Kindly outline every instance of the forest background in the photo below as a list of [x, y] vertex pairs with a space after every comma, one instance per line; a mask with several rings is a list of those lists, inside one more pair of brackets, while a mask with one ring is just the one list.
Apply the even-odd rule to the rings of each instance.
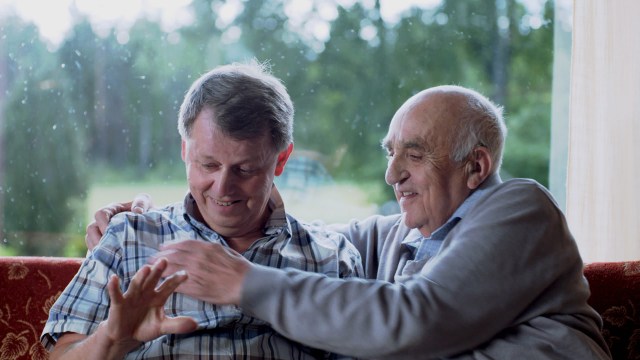
[[[387, 211], [394, 196], [383, 179], [386, 162], [379, 144], [395, 111], [408, 97], [427, 87], [443, 84], [456, 84], [474, 88], [504, 107], [509, 132], [502, 172], [503, 177], [529, 177], [548, 185], [553, 49], [553, 2], [538, 0], [540, 12], [534, 15], [525, 3], [515, 0], [444, 0], [429, 8], [412, 8], [392, 23], [380, 17], [380, 1], [357, 1], [347, 6], [327, 0], [310, 0], [312, 10], [294, 21], [285, 9], [290, 0], [241, 1], [241, 9], [230, 22], [221, 22], [219, 12], [225, 2], [216, 0], [193, 0], [188, 5], [192, 15], [189, 23], [167, 32], [158, 21], [142, 17], [127, 31], [98, 31], [85, 15], [75, 14], [72, 30], [55, 48], [40, 37], [36, 26], [11, 13], [0, 18], [0, 241], [0, 254], [20, 255], [83, 256], [84, 230], [94, 210], [110, 202], [129, 200], [137, 191], [148, 190], [158, 202], [179, 201], [186, 191], [184, 165], [180, 158], [180, 139], [176, 129], [177, 111], [187, 89], [198, 76], [217, 65], [254, 58], [271, 63], [271, 71], [285, 83], [296, 107], [295, 126], [296, 160], [281, 183], [289, 211], [307, 220], [341, 221]], [[319, 24], [328, 30], [325, 37], [316, 37], [310, 29]], [[325, 16], [327, 3], [334, 8]]]

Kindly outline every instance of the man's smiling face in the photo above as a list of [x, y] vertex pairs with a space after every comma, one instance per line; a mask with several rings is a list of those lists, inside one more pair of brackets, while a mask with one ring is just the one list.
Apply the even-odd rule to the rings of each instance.
[[423, 236], [428, 236], [445, 222], [470, 194], [471, 190], [467, 185], [467, 176], [462, 165], [451, 160], [451, 143], [454, 119], [447, 119], [452, 115], [445, 109], [449, 106], [455, 106], [454, 100], [441, 93], [420, 93], [408, 100], [395, 114], [383, 143], [388, 155], [388, 163], [385, 179], [388, 184], [392, 186], [403, 213], [405, 224], [411, 228], [417, 228]]
[[215, 115], [214, 111], [204, 107], [194, 122], [190, 137], [182, 141], [182, 157], [185, 162], [190, 191], [195, 200], [203, 220], [215, 231], [225, 237], [234, 237], [261, 230], [268, 216], [268, 204], [275, 174], [283, 169], [286, 159], [276, 152], [268, 136], [253, 140], [237, 140], [225, 134], [211, 120]]

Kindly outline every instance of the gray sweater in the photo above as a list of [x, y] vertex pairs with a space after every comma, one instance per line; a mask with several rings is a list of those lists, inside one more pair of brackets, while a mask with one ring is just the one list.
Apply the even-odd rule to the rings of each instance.
[[531, 180], [515, 179], [503, 182], [494, 174], [482, 186], [486, 191], [447, 235], [438, 254], [433, 258], [414, 262], [401, 240], [421, 234], [404, 226], [401, 216], [376, 216], [334, 227], [348, 237], [361, 253], [367, 279], [340, 280], [294, 270], [284, 271], [262, 267], [252, 268], [243, 285], [242, 307], [245, 312], [270, 323], [275, 330], [290, 338], [317, 348], [361, 358], [416, 359], [610, 359], [609, 352], [599, 330], [602, 324], [599, 316], [587, 303], [589, 288], [583, 273], [583, 264], [564, 217], [549, 193], [539, 184]]

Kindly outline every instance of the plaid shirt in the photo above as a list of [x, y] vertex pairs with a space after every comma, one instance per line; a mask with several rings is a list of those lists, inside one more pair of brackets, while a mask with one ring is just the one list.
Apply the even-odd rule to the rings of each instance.
[[[223, 238], [192, 216], [195, 202], [189, 193], [183, 202], [143, 214], [123, 213], [114, 216], [101, 242], [86, 258], [79, 271], [52, 307], [41, 338], [43, 345], [50, 350], [62, 333], [69, 332], [89, 335], [96, 330], [100, 322], [106, 319], [109, 311], [109, 299], [106, 285], [111, 274], [119, 275], [122, 291], [126, 291], [134, 275], [166, 241], [197, 239], [204, 241], [225, 243]], [[236, 306], [219, 306], [207, 303], [180, 293], [173, 293], [164, 305], [167, 316], [192, 316], [199, 325], [195, 332], [184, 335], [165, 335], [144, 344], [127, 355], [126, 359], [303, 359], [334, 358], [338, 356], [293, 342], [277, 333], [265, 322], [246, 315]], [[321, 273], [334, 277], [358, 277], [363, 273], [360, 257], [356, 249], [341, 235], [299, 222], [286, 213], [280, 196], [274, 186], [269, 204], [272, 213], [264, 228], [264, 237], [254, 242], [242, 255], [252, 262], [271, 267], [290, 268]]]

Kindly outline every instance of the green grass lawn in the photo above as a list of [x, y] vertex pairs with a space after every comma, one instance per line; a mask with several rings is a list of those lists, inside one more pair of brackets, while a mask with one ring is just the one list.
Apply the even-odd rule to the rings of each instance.
[[[368, 202], [365, 190], [350, 184], [333, 184], [323, 186], [313, 187], [303, 191], [294, 192], [285, 190], [281, 191], [285, 203], [285, 207], [288, 212], [300, 219], [309, 221], [316, 220], [321, 220], [328, 223], [349, 221], [354, 218], [363, 218], [375, 213], [377, 209], [376, 205]], [[187, 190], [186, 184], [168, 184], [138, 183], [137, 184], [95, 185], [89, 190], [87, 205], [87, 220], [91, 220], [95, 211], [109, 203], [131, 201], [136, 194], [143, 192], [149, 193], [157, 206], [182, 200]]]
[[87, 206], [87, 219], [91, 220], [95, 211], [100, 208], [108, 204], [115, 202], [125, 202], [133, 200], [136, 194], [143, 193], [148, 193], [152, 198], [155, 205], [161, 205], [182, 200], [188, 189], [186, 183], [174, 184], [134, 183], [130, 184], [116, 184], [112, 185], [98, 184], [93, 185], [88, 193]]
[[[377, 212], [377, 206], [369, 201], [371, 197], [365, 187], [359, 187], [353, 184], [345, 184], [335, 183], [333, 184], [307, 188], [303, 191], [281, 190], [286, 210], [300, 220], [312, 221], [320, 220], [326, 223], [346, 222], [354, 218], [361, 219]], [[68, 234], [67, 243], [59, 245], [64, 247], [64, 256], [84, 256], [86, 249], [84, 242], [84, 226], [91, 221], [96, 210], [110, 203], [131, 201], [136, 194], [143, 192], [150, 194], [156, 206], [183, 200], [187, 190], [186, 184], [182, 183], [169, 184], [147, 183], [137, 183], [121, 184], [94, 184], [89, 191], [86, 206], [86, 223], [81, 225], [72, 233]], [[14, 241], [20, 241], [20, 238], [10, 238], [10, 242], [0, 243], [0, 256], [19, 255], [33, 255], [31, 254], [20, 254], [19, 250], [10, 246]]]

